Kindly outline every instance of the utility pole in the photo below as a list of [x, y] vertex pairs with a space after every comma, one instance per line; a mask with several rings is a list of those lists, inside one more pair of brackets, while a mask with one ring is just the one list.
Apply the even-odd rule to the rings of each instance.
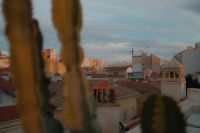
[[134, 49], [132, 47], [132, 68], [133, 66], [133, 59], [134, 53]]

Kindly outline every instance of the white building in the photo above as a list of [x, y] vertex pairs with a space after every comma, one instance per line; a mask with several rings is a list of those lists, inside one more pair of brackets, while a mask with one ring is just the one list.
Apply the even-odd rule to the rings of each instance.
[[161, 71], [162, 71], [161, 89], [161, 93], [172, 97], [173, 98], [177, 101], [178, 101], [185, 97], [186, 95], [186, 87], [185, 74], [185, 70], [183, 65], [179, 63], [176, 59], [172, 59], [171, 61], [167, 62], [168, 63], [162, 65]]
[[133, 56], [133, 68], [134, 72], [143, 72], [148, 69], [149, 71], [149, 69], [153, 71], [152, 72], [160, 73], [160, 59], [159, 57], [152, 54], [142, 53], [141, 55], [137, 56]]
[[9, 106], [15, 105], [16, 103], [16, 91], [14, 87], [13, 83], [7, 81], [2, 78], [0, 78], [0, 107]]
[[104, 67], [108, 66], [108, 64], [105, 60], [99, 59], [94, 59], [86, 57], [85, 57], [81, 65], [81, 67], [85, 67], [94, 68], [98, 71], [102, 71]]
[[136, 72], [142, 72], [143, 70], [143, 61], [142, 56], [133, 56], [133, 71]]
[[6, 68], [0, 68], [0, 78], [2, 78], [7, 81], [11, 81], [11, 78], [12, 76], [10, 67]]
[[185, 66], [186, 72], [186, 74], [193, 74], [197, 72], [200, 72], [200, 43], [196, 43], [194, 48], [190, 46], [187, 49], [180, 52], [174, 56], [175, 59]]

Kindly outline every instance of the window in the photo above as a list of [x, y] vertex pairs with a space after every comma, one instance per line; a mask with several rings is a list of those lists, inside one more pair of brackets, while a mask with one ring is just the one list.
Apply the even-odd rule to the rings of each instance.
[[169, 78], [169, 74], [167, 73], [165, 73], [165, 78]]
[[174, 78], [174, 72], [170, 72], [170, 78]]

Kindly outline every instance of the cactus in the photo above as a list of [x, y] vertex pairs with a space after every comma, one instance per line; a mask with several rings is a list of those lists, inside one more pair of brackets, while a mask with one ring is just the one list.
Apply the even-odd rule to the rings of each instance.
[[[4, 0], [3, 5], [3, 10], [6, 23], [6, 34], [10, 43], [11, 59], [11, 66], [14, 77], [14, 81], [17, 88], [17, 103], [19, 111], [21, 115], [24, 128], [26, 133], [59, 132], [63, 132], [62, 125], [57, 120], [47, 116], [49, 95], [48, 88], [48, 81], [45, 75], [44, 68], [44, 64], [41, 53], [42, 47], [42, 37], [37, 20], [32, 18], [32, 6], [30, 0]], [[96, 133], [100, 131], [96, 120], [94, 100], [89, 93], [86, 78], [83, 73], [80, 66], [83, 59], [83, 51], [80, 46], [80, 33], [82, 25], [82, 17], [80, 1], [78, 0], [53, 0], [53, 21], [56, 28], [57, 28], [59, 37], [62, 43], [62, 58], [69, 73], [65, 76], [66, 82], [64, 92], [64, 119], [66, 127], [70, 128], [72, 133]]]
[[141, 115], [141, 119], [142, 125], [141, 123], [142, 131], [144, 133], [186, 133], [186, 123], [184, 119], [184, 115], [181, 112], [179, 108], [174, 100], [167, 96], [159, 96], [153, 95], [155, 96], [150, 97], [144, 104], [143, 110]]
[[43, 45], [43, 38], [40, 30], [38, 21], [35, 19], [33, 19], [32, 22], [32, 29], [33, 37], [35, 41], [34, 49], [34, 55], [37, 56], [36, 61], [35, 61], [38, 66], [35, 66], [35, 68], [39, 67], [40, 68], [36, 69], [39, 88], [41, 103], [41, 110], [44, 121], [44, 129], [45, 133], [64, 133], [63, 128], [61, 123], [53, 117], [53, 114], [48, 114], [50, 113], [48, 109], [50, 95], [48, 90], [48, 86], [50, 82], [48, 78], [46, 77], [45, 72], [45, 66], [41, 51], [42, 51]]
[[40, 101], [39, 96], [38, 71], [39, 67], [38, 58], [35, 54], [36, 49], [35, 48], [34, 32], [31, 26], [32, 22], [32, 6], [30, 0], [4, 0], [3, 5], [3, 10], [6, 23], [6, 32], [8, 39], [10, 43], [11, 59], [11, 68], [13, 73], [14, 79], [17, 89], [17, 101], [18, 109], [20, 113], [24, 127], [25, 132], [30, 133], [43, 133], [42, 119], [40, 111]]
[[80, 1], [78, 0], [53, 0], [53, 22], [56, 29], [57, 29], [59, 38], [62, 43], [62, 58], [68, 72], [65, 77], [64, 96], [64, 123], [66, 127], [70, 129], [72, 133], [79, 133], [77, 132], [86, 133], [95, 133], [99, 132], [98, 124], [96, 123], [95, 108], [92, 102], [92, 97], [90, 97], [88, 88], [86, 78], [83, 73], [80, 66], [83, 59], [83, 51], [80, 46], [80, 33], [82, 25], [82, 15]]
[[37, 73], [37, 78], [39, 83], [39, 89], [41, 96], [42, 101], [41, 106], [41, 110], [44, 114], [48, 111], [48, 107], [49, 99], [50, 95], [48, 89], [48, 85], [50, 82], [46, 76], [45, 73], [45, 66], [42, 54], [41, 52], [43, 47], [43, 38], [40, 30], [38, 21], [35, 19], [33, 19], [32, 22], [32, 29], [33, 37], [35, 41], [34, 48], [33, 48], [35, 53], [33, 54], [35, 55], [37, 60], [36, 61], [36, 68], [38, 67], [40, 68], [36, 69]]

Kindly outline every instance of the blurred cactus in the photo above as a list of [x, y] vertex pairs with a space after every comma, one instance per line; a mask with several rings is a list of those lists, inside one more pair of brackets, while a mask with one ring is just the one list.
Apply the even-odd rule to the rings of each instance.
[[58, 35], [62, 43], [62, 58], [67, 70], [67, 74], [65, 78], [64, 95], [64, 110], [63, 114], [65, 126], [70, 129], [72, 133], [95, 133], [99, 132], [98, 124], [96, 122], [95, 109], [92, 102], [92, 98], [89, 94], [89, 90], [87, 85], [86, 78], [81, 69], [81, 63], [83, 59], [83, 51], [80, 46], [80, 33], [82, 25], [82, 15], [80, 1], [78, 0], [53, 0], [53, 19], [54, 25], [58, 31]]
[[[44, 67], [44, 63], [41, 52], [42, 48], [43, 40], [37, 20], [32, 18], [32, 6], [30, 0], [3, 0], [3, 10], [6, 23], [6, 34], [10, 43], [11, 59], [11, 66], [14, 77], [14, 79], [17, 89], [17, 103], [24, 127], [26, 133], [39, 133], [46, 132], [51, 133], [55, 132], [59, 133], [63, 132], [62, 124], [53, 118], [52, 114], [46, 114], [48, 111], [48, 103], [49, 99], [48, 84], [49, 84], [48, 80], [45, 76]], [[78, 0], [53, 0], [53, 21], [56, 28], [57, 28], [59, 37], [62, 43], [62, 58], [67, 68], [68, 72], [65, 78], [66, 82], [64, 92], [64, 122], [66, 127], [70, 129], [72, 133], [78, 132], [85, 133], [96, 133], [100, 131], [97, 122], [96, 124], [95, 106], [93, 101], [93, 97], [89, 94], [86, 78], [82, 71], [80, 66], [83, 59], [83, 51], [80, 46], [80, 33], [82, 25], [82, 15], [80, 1]]]
[[64, 133], [62, 125], [57, 119], [55, 119], [49, 110], [48, 105], [49, 107], [49, 99], [50, 95], [48, 90], [48, 86], [50, 82], [48, 78], [46, 77], [45, 72], [45, 66], [42, 54], [43, 42], [43, 38], [40, 30], [38, 21], [35, 19], [33, 19], [31, 24], [32, 28], [32, 34], [35, 41], [34, 47], [33, 49], [35, 53], [33, 54], [36, 56], [35, 61], [37, 66], [35, 66], [37, 74], [37, 80], [38, 82], [41, 102], [41, 111], [44, 121], [44, 129], [45, 133]]
[[39, 77], [38, 73], [39, 65], [38, 60], [38, 56], [36, 56], [36, 47], [34, 46], [36, 43], [33, 30], [31, 26], [32, 22], [32, 6], [30, 0], [4, 0], [3, 5], [3, 10], [6, 23], [6, 32], [8, 39], [10, 43], [11, 55], [11, 66], [14, 78], [15, 83], [17, 88], [17, 103], [19, 111], [21, 115], [24, 128], [25, 132], [30, 133], [42, 133], [43, 131], [42, 123], [42, 119], [40, 111], [40, 102], [38, 90], [39, 90], [38, 77]]
[[186, 133], [186, 123], [184, 119], [184, 115], [181, 112], [177, 104], [174, 100], [167, 96], [155, 96], [157, 95], [150, 97], [144, 104], [143, 110], [141, 115], [141, 119], [142, 125], [141, 125], [143, 133]]
[[32, 28], [32, 35], [33, 39], [35, 42], [33, 50], [35, 51], [34, 55], [38, 57], [34, 58], [36, 59], [36, 64], [35, 68], [37, 68], [36, 71], [38, 84], [39, 86], [39, 90], [41, 94], [42, 100], [41, 110], [44, 114], [45, 113], [48, 111], [48, 107], [49, 99], [50, 95], [48, 90], [48, 86], [50, 82], [46, 76], [45, 73], [45, 66], [42, 54], [43, 43], [43, 39], [42, 34], [40, 30], [38, 21], [35, 19], [33, 19], [31, 24]]

